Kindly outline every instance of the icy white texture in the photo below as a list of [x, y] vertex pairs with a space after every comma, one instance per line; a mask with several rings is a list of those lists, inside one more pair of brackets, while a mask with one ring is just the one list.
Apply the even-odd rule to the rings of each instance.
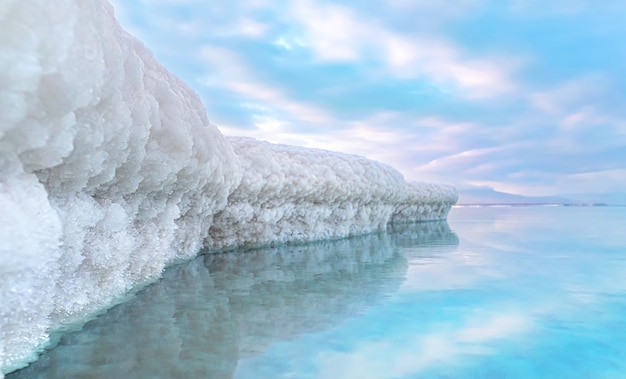
[[146, 47], [122, 30], [113, 17], [112, 7], [103, 0], [4, 0], [0, 2], [0, 194], [0, 372], [8, 372], [32, 360], [48, 340], [48, 333], [109, 306], [131, 289], [159, 277], [164, 267], [175, 261], [192, 257], [204, 246], [211, 249], [346, 236], [375, 230], [391, 222], [442, 219], [456, 200], [456, 191], [448, 186], [427, 184], [410, 185], [391, 167], [355, 156], [269, 144], [248, 139], [226, 139], [208, 120], [201, 101], [193, 91], [157, 63]]
[[207, 240], [207, 246], [222, 247], [265, 244], [269, 241], [277, 243], [342, 237], [370, 232], [384, 227], [390, 222], [427, 221], [445, 218], [452, 204], [456, 201], [457, 193], [453, 187], [439, 184], [419, 183], [407, 184], [401, 174], [390, 166], [361, 157], [322, 150], [272, 144], [248, 138], [230, 138], [244, 175], [238, 187], [229, 195], [227, 207], [216, 215]]

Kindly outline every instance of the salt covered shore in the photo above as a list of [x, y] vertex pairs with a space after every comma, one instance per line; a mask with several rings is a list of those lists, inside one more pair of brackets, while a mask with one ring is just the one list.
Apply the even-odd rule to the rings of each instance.
[[210, 250], [341, 237], [370, 232], [391, 223], [443, 219], [457, 198], [456, 190], [447, 185], [406, 183], [401, 174], [389, 166], [357, 156], [266, 143], [250, 139], [224, 137], [208, 119], [199, 97], [185, 84], [160, 65], [140, 42], [122, 30], [115, 20], [112, 7], [103, 0], [5, 0], [0, 3], [0, 221], [0, 373], [10, 372], [32, 361], [49, 340], [49, 333], [110, 306], [128, 291], [158, 278], [166, 265], [195, 256], [202, 247]]

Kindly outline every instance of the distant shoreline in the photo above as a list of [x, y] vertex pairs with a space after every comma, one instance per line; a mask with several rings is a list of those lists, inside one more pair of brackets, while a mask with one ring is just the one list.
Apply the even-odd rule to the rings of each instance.
[[465, 204], [456, 204], [451, 208], [476, 207], [527, 207], [531, 206], [558, 207], [626, 207], [626, 205], [622, 204], [594, 203], [467, 203]]

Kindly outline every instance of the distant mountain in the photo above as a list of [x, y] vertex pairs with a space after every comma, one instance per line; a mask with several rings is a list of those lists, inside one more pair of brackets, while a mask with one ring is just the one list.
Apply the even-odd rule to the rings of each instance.
[[575, 203], [576, 201], [568, 197], [552, 196], [547, 196], [539, 197], [518, 195], [495, 191], [495, 190], [488, 188], [476, 188], [474, 189], [465, 189], [459, 190], [459, 199], [458, 204], [539, 204], [556, 204]]
[[626, 191], [623, 193], [581, 193], [565, 194], [561, 196], [539, 196], [541, 197], [519, 195], [501, 192], [496, 191], [490, 188], [475, 188], [471, 189], [460, 189], [458, 205], [471, 204], [598, 204], [621, 205], [626, 205]]
[[563, 195], [569, 198], [575, 199], [581, 203], [600, 203], [614, 205], [626, 205], [626, 191], [619, 193], [615, 192], [609, 193], [585, 193], [569, 194]]

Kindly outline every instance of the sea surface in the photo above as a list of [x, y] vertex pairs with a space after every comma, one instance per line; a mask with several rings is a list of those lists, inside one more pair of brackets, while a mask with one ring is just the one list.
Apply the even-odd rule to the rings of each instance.
[[229, 253], [201, 255], [194, 261], [168, 269], [162, 279], [84, 326], [81, 331], [64, 335], [56, 347], [43, 353], [40, 359], [25, 369], [9, 374], [6, 378], [355, 378], [626, 378], [626, 207], [573, 207], [520, 206], [514, 207], [455, 207], [447, 221], [396, 226], [384, 232], [342, 240]]

